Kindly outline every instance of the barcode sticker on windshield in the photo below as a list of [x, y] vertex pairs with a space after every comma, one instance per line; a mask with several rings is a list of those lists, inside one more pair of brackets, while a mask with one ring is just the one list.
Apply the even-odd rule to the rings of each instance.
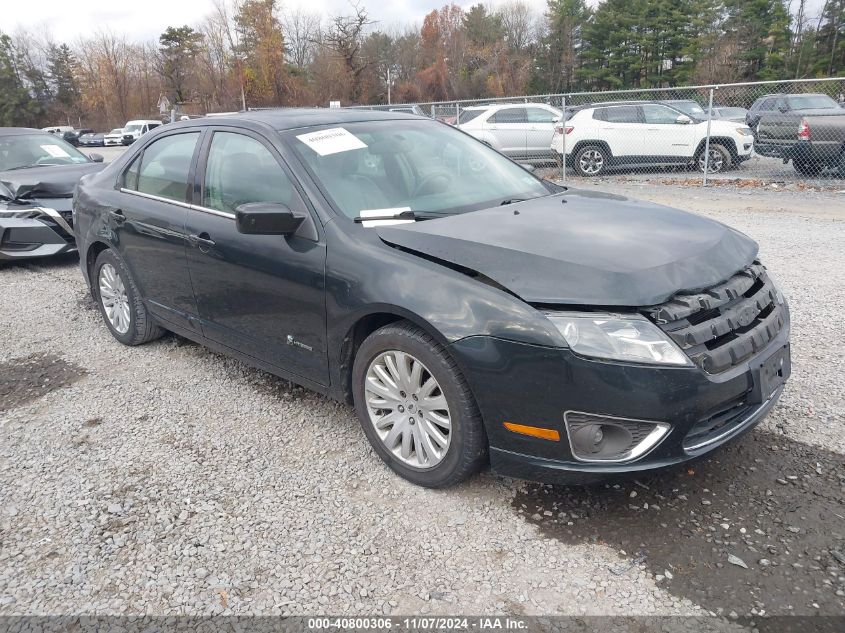
[[366, 148], [368, 146], [364, 142], [343, 128], [333, 128], [300, 135], [295, 137], [322, 156], [358, 149]]
[[70, 156], [63, 148], [57, 145], [48, 144], [39, 146], [45, 151], [52, 157], [57, 158], [66, 158]]

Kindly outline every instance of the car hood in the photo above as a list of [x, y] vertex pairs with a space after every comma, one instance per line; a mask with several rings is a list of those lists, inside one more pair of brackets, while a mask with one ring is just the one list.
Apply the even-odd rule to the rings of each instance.
[[380, 238], [390, 245], [480, 274], [529, 303], [635, 307], [659, 304], [680, 291], [695, 291], [717, 284], [754, 262], [759, 246], [747, 236], [721, 223], [671, 208], [614, 195], [571, 190], [563, 194], [433, 220], [375, 228]]
[[82, 176], [102, 170], [106, 165], [102, 163], [83, 163], [74, 165], [46, 166], [0, 172], [0, 196], [20, 200], [26, 200], [37, 197], [49, 198], [72, 197], [76, 184]]

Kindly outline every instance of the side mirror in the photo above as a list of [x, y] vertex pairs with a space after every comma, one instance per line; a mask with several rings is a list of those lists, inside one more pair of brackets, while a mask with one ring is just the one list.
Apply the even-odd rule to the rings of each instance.
[[787, 106], [783, 105], [782, 105], [778, 107], [778, 111], [782, 113], [785, 113], [789, 111], [789, 109]]
[[692, 123], [692, 119], [689, 116], [682, 114], [676, 118], [675, 123], [684, 125]]
[[283, 204], [257, 202], [240, 205], [236, 209], [236, 228], [241, 234], [264, 235], [291, 235], [296, 232], [305, 219], [304, 217], [295, 215], [292, 210]]
[[88, 155], [91, 160], [96, 163], [101, 163], [104, 161], [104, 157], [101, 154], [97, 153], [91, 153]]

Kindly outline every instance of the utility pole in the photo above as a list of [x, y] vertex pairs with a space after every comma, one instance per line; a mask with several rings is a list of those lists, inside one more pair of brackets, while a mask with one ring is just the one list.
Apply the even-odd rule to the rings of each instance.
[[388, 105], [391, 105], [391, 75], [390, 66], [388, 63], [387, 70], [387, 93]]

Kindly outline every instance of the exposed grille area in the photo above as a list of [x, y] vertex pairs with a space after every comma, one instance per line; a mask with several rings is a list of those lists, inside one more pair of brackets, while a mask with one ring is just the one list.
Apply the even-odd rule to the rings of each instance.
[[745, 396], [727, 404], [720, 410], [709, 417], [698, 422], [688, 433], [683, 442], [684, 450], [692, 450], [708, 444], [729, 433], [741, 425], [754, 410], [756, 405], [746, 404], [746, 396]]
[[647, 309], [645, 313], [669, 335], [687, 354], [694, 363], [709, 373], [720, 373], [746, 360], [767, 346], [784, 326], [784, 308], [778, 301], [778, 294], [761, 263], [757, 262], [726, 281], [702, 292], [676, 295], [667, 302]]

